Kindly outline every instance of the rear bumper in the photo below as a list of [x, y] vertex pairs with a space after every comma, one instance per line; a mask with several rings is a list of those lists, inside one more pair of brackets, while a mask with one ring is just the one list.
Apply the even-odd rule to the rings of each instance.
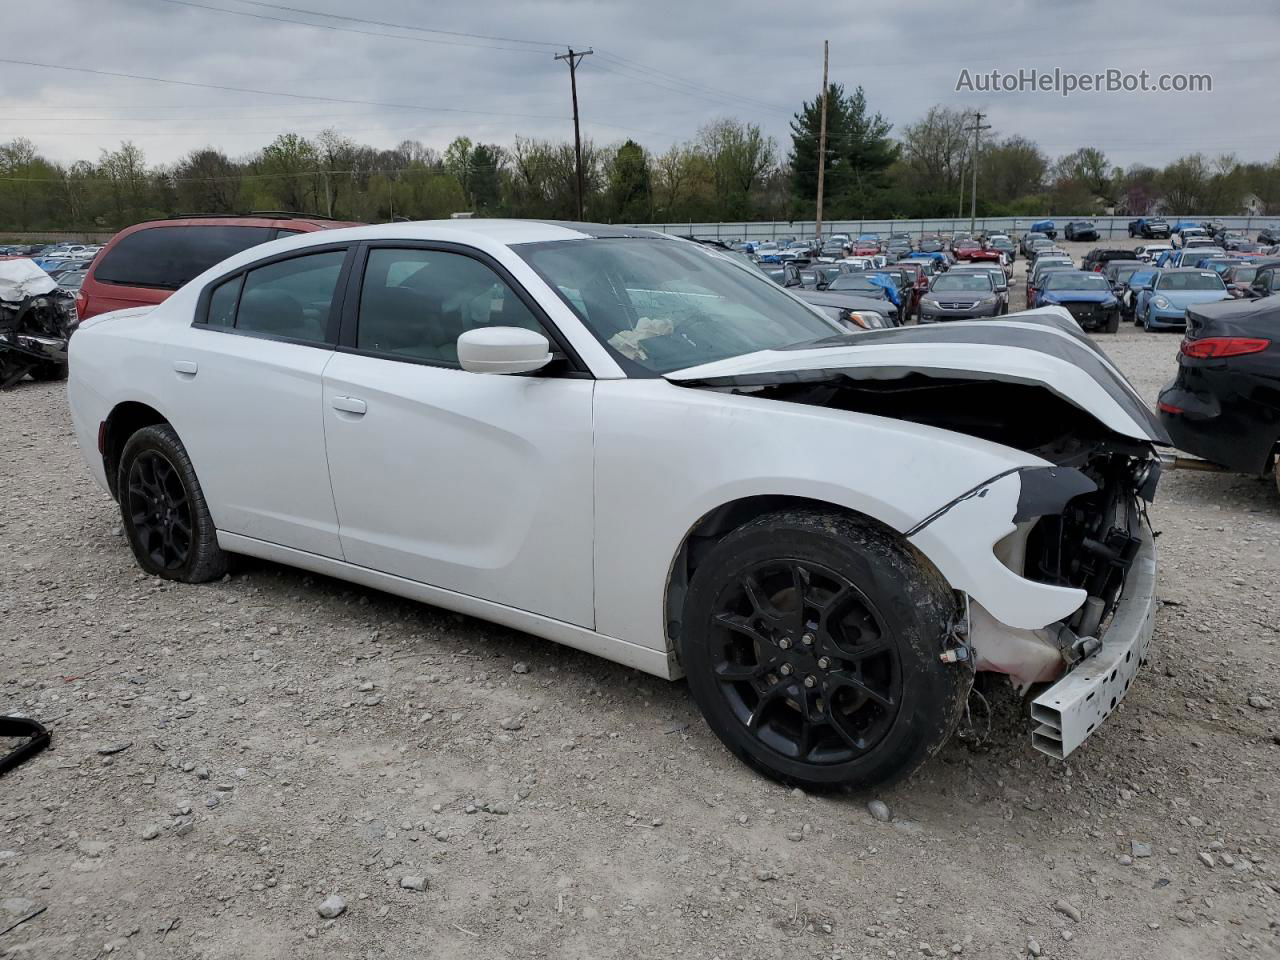
[[1159, 396], [1159, 417], [1173, 444], [1179, 449], [1239, 473], [1259, 475], [1267, 471], [1280, 434], [1280, 411], [1243, 399], [1250, 385], [1237, 380], [1225, 371], [1189, 370], [1183, 367], [1176, 378], [1163, 389]]
[[1032, 702], [1031, 719], [1037, 724], [1032, 735], [1035, 749], [1058, 759], [1064, 759], [1095, 731], [1124, 698], [1141, 664], [1145, 662], [1154, 628], [1155, 608], [1156, 550], [1151, 531], [1145, 526], [1142, 531], [1142, 545], [1128, 573], [1122, 598], [1101, 638], [1101, 647]]

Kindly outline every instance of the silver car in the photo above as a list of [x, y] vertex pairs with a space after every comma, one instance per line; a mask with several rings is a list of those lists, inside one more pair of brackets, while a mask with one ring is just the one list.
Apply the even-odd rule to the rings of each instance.
[[986, 272], [952, 270], [935, 278], [931, 284], [928, 292], [920, 299], [919, 323], [986, 318], [995, 317], [1001, 312], [1001, 299], [994, 287], [992, 277]]

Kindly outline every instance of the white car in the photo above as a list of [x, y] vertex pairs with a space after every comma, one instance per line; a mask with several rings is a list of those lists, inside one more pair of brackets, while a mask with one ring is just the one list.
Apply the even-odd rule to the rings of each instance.
[[158, 577], [194, 583], [221, 576], [232, 553], [266, 558], [495, 621], [667, 678], [683, 676], [712, 729], [735, 754], [780, 781], [814, 787], [867, 785], [907, 775], [943, 745], [961, 718], [976, 669], [1000, 672], [1033, 694], [1034, 743], [1058, 758], [1072, 751], [1120, 702], [1143, 659], [1153, 627], [1155, 556], [1144, 508], [1157, 482], [1162, 428], [1116, 369], [1058, 308], [989, 320], [851, 334], [740, 261], [689, 242], [637, 229], [478, 219], [359, 227], [291, 237], [245, 250], [203, 273], [159, 306], [108, 313], [85, 321], [71, 338], [69, 397], [76, 434], [94, 478], [119, 501], [125, 531], [141, 568]]
[[1139, 259], [1150, 262], [1163, 253], [1173, 249], [1172, 244], [1165, 242], [1158, 242], [1138, 246], [1135, 250], [1135, 256]]

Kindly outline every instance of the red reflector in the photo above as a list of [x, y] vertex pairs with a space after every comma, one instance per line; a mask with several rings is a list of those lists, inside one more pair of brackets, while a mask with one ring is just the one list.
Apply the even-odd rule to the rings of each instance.
[[1185, 413], [1184, 409], [1169, 403], [1162, 401], [1158, 403], [1158, 409], [1162, 412], [1173, 414], [1181, 414]]
[[1221, 337], [1211, 337], [1195, 340], [1184, 339], [1180, 347], [1180, 352], [1184, 355], [1195, 358], [1219, 358], [1251, 354], [1265, 351], [1271, 344], [1271, 340], [1260, 338]]

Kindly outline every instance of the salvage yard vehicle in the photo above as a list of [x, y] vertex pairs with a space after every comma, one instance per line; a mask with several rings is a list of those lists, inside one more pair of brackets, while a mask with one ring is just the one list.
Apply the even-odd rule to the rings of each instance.
[[218, 262], [242, 250], [280, 237], [350, 225], [318, 216], [273, 212], [246, 216], [210, 215], [172, 218], [141, 222], [116, 233], [94, 260], [76, 298], [81, 319], [124, 308], [162, 303], [172, 292]]
[[1089, 221], [1069, 221], [1064, 228], [1064, 238], [1068, 241], [1096, 241], [1100, 238], [1095, 224]]
[[1145, 290], [1139, 295], [1137, 320], [1148, 331], [1170, 328], [1182, 328], [1186, 325], [1185, 310], [1193, 305], [1229, 299], [1229, 295], [1221, 278], [1212, 270], [1172, 268], [1160, 270], [1153, 279], [1150, 290]]
[[60, 288], [56, 282], [29, 259], [15, 259], [0, 262], [0, 389], [8, 389], [28, 376], [41, 381], [61, 380], [67, 377], [67, 343], [78, 321], [73, 294]]
[[1041, 233], [1046, 237], [1052, 240], [1057, 238], [1057, 229], [1054, 220], [1041, 220], [1032, 223], [1029, 228], [1029, 232]]
[[947, 321], [979, 319], [998, 316], [1002, 311], [1002, 297], [996, 290], [992, 277], [985, 271], [963, 271], [958, 268], [935, 278], [920, 302], [919, 322], [923, 324]]
[[1171, 236], [1170, 227], [1167, 220], [1162, 217], [1149, 217], [1145, 218], [1139, 218], [1130, 222], [1128, 226], [1129, 238], [1158, 239], [1162, 238], [1167, 239]]
[[1034, 306], [1038, 307], [1054, 305], [1065, 307], [1083, 330], [1111, 333], [1118, 332], [1120, 313], [1119, 300], [1106, 278], [1099, 273], [1088, 271], [1057, 270], [1047, 272], [1038, 290]]
[[1176, 447], [1233, 471], [1255, 475], [1275, 475], [1280, 490], [1280, 475], [1276, 474], [1276, 456], [1280, 449], [1280, 396], [1274, 386], [1280, 379], [1280, 350], [1275, 332], [1280, 328], [1280, 301], [1272, 299], [1257, 301], [1235, 301], [1197, 305], [1187, 309], [1187, 330], [1179, 352], [1176, 378], [1160, 393], [1158, 408], [1160, 418]]
[[959, 724], [976, 670], [1001, 672], [1032, 699], [1035, 747], [1059, 759], [1071, 753], [1116, 709], [1146, 656], [1155, 610], [1155, 547], [1144, 509], [1159, 480], [1161, 425], [1113, 365], [1058, 307], [989, 321], [850, 333], [736, 259], [687, 241], [627, 227], [478, 219], [381, 225], [308, 234], [245, 250], [207, 270], [160, 305], [92, 317], [72, 336], [69, 396], [76, 438], [94, 479], [119, 501], [125, 537], [146, 574], [189, 583], [221, 577], [232, 553], [266, 558], [484, 618], [688, 684], [710, 727], [734, 754], [772, 778], [812, 788], [865, 786], [904, 777], [935, 753]]

